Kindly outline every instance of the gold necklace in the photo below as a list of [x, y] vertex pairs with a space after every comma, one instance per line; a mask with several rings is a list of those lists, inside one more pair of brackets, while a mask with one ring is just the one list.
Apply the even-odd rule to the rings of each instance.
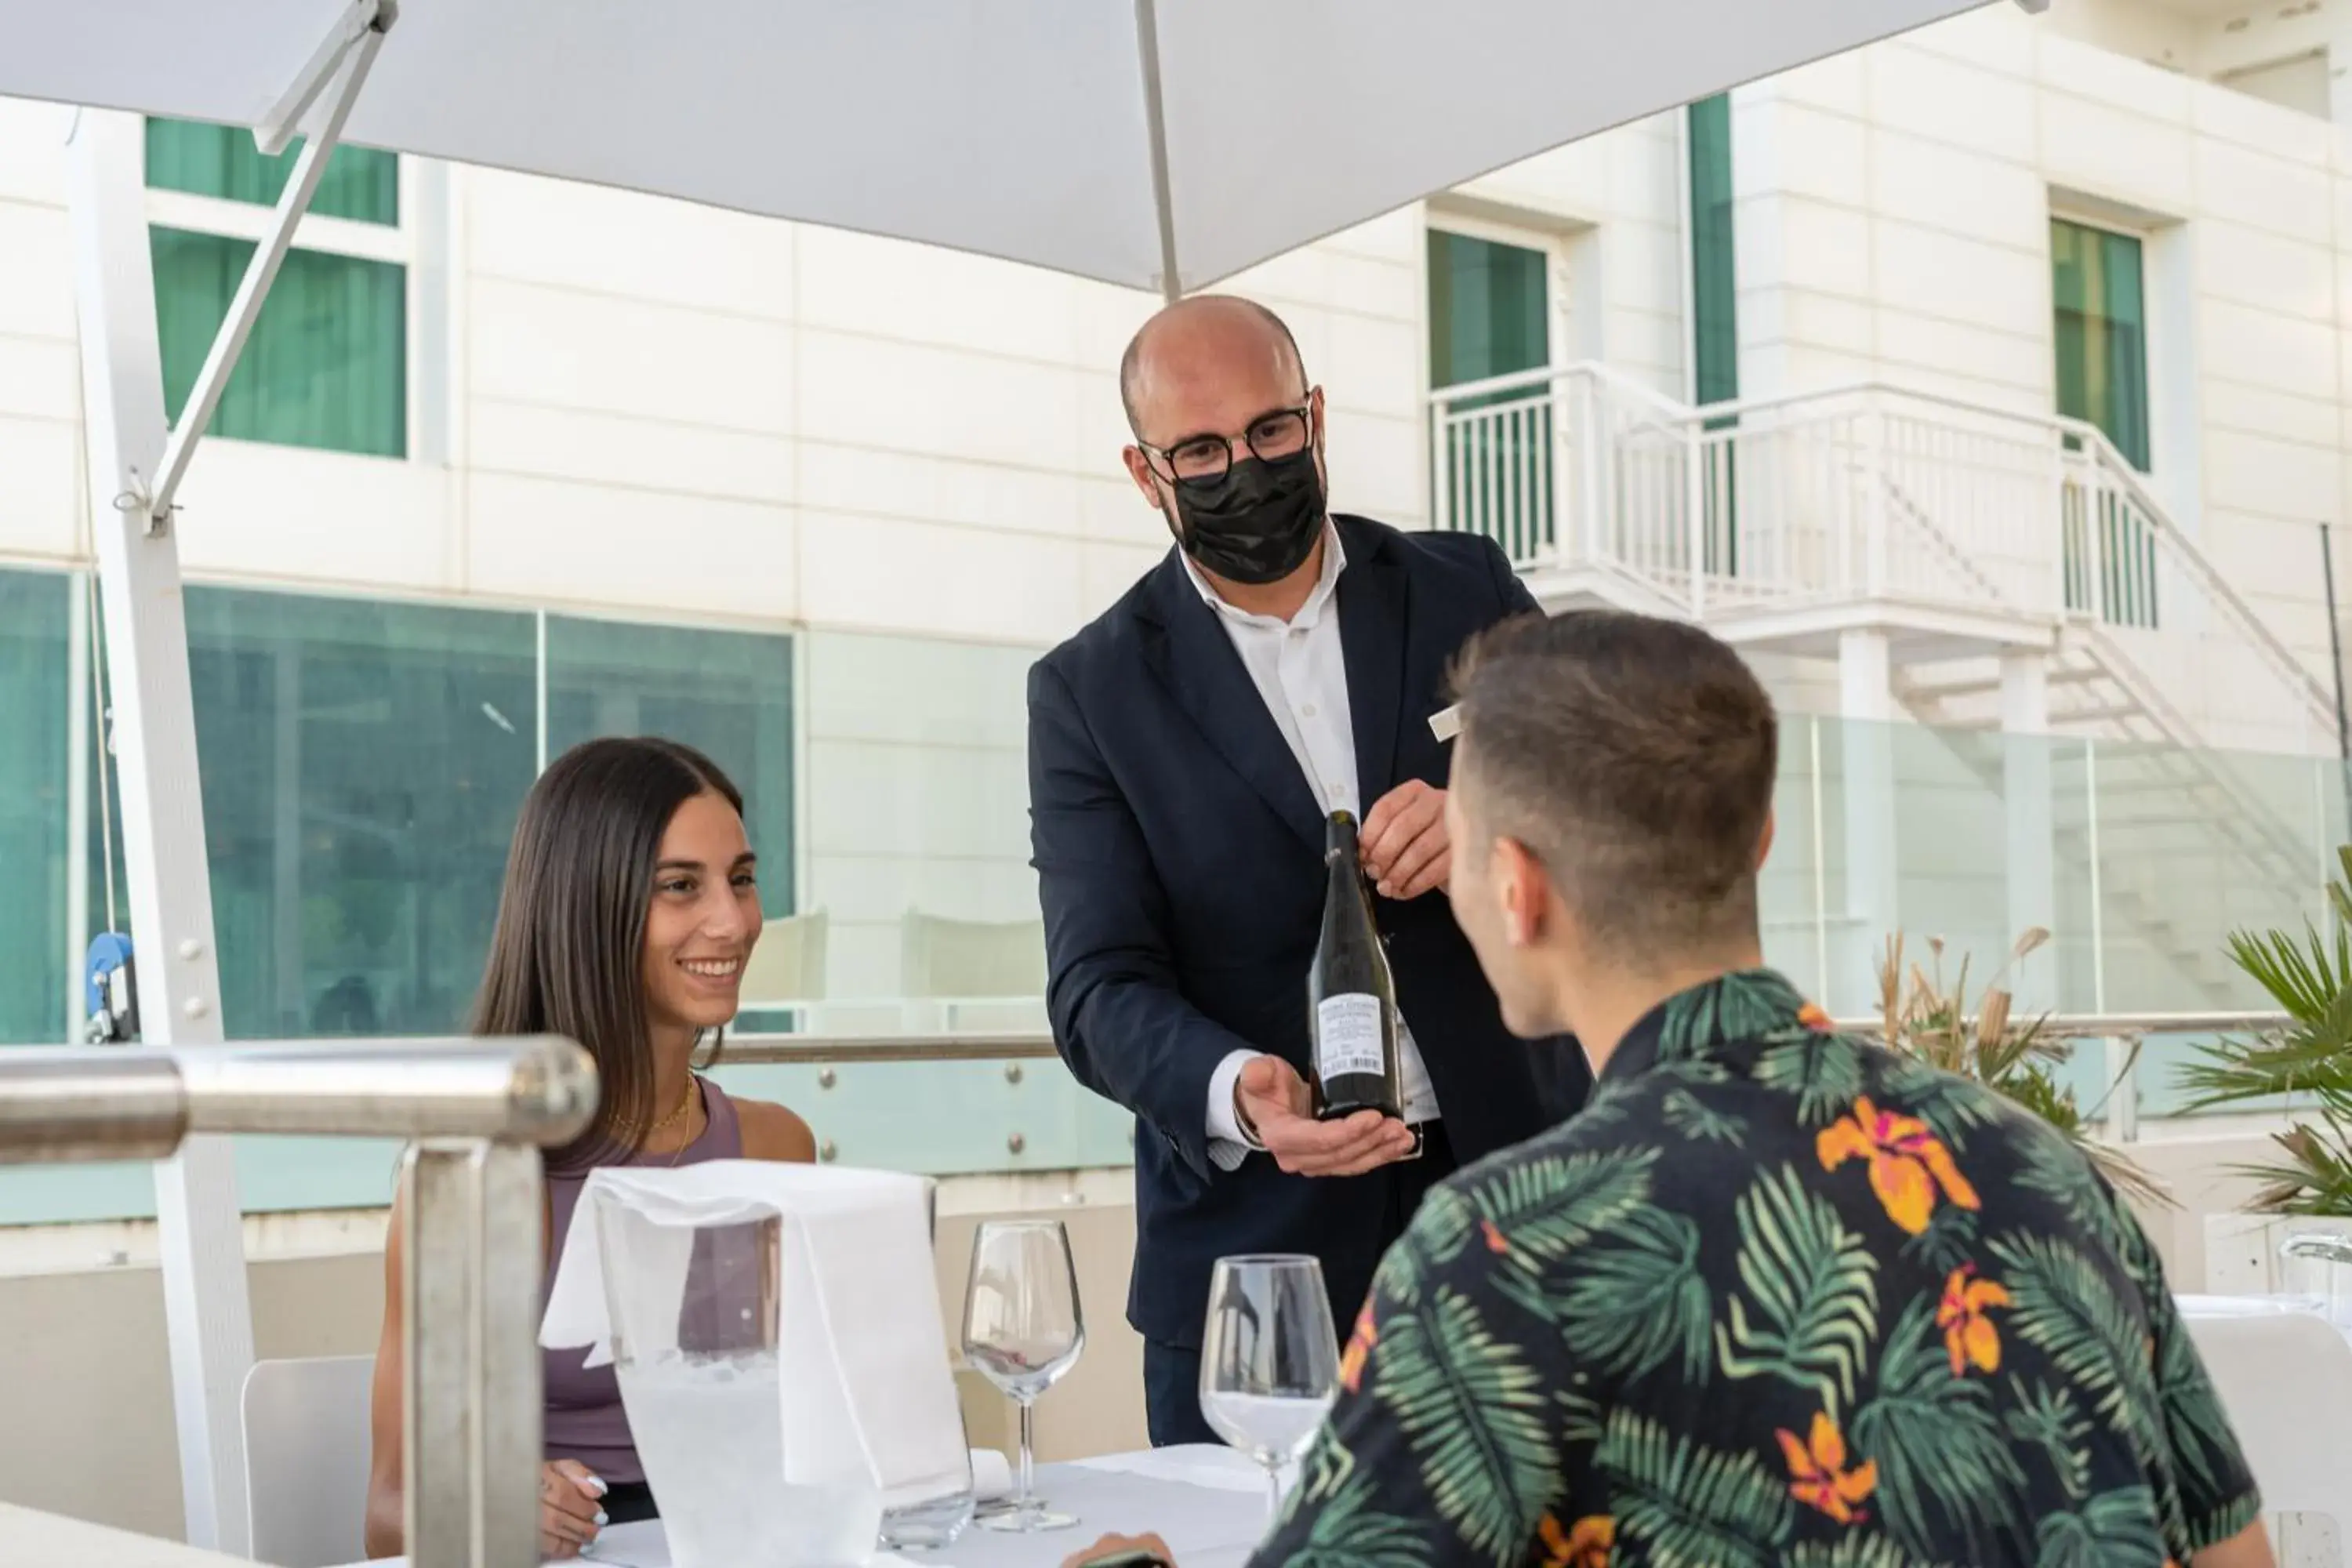
[[697, 1083], [695, 1074], [689, 1071], [684, 1092], [678, 1104], [674, 1110], [642, 1129], [642, 1135], [632, 1140], [639, 1149], [643, 1149], [647, 1142], [688, 1116], [696, 1099]]

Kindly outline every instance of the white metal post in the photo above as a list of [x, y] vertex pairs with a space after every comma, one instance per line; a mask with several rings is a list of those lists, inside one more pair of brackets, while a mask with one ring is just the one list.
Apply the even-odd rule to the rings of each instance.
[[[157, 474], [167, 435], [144, 193], [142, 121], [133, 113], [82, 110], [71, 138], [69, 163], [92, 531], [100, 579], [141, 1022], [147, 1045], [218, 1044], [222, 1025], [180, 568], [173, 528], [152, 529], [142, 498]], [[240, 1215], [229, 1140], [194, 1136], [156, 1169], [156, 1189], [187, 1537], [190, 1543], [241, 1554], [248, 1549], [238, 1398], [253, 1357]]]
[[[2007, 844], [2006, 860], [2008, 936], [2014, 941], [2031, 927], [2052, 931], [2058, 925], [2055, 860], [2055, 820], [2048, 694], [2048, 651], [2036, 649], [2008, 652], [2000, 658], [2002, 791]], [[2028, 1013], [2053, 1011], [2060, 1005], [2054, 953], [2047, 948], [2018, 962], [2009, 986], [2021, 1010]]]
[[1703, 623], [1706, 612], [1706, 546], [1707, 531], [1706, 502], [1708, 490], [1706, 465], [1708, 458], [1706, 422], [1695, 414], [1688, 420], [1685, 451], [1685, 548], [1688, 553], [1689, 586], [1689, 611], [1693, 620]]

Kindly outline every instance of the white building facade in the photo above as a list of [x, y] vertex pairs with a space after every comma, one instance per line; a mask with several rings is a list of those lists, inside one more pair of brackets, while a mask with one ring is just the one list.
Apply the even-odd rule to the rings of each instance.
[[[2352, 407], [2352, 150], [2331, 118], [2336, 0], [2288, 24], [2062, 0], [2044, 18], [2001, 5], [1539, 157], [1277, 260], [1231, 284], [1282, 312], [1328, 397], [1335, 503], [1391, 522], [1493, 531], [1551, 604], [1609, 602], [1698, 616], [1741, 642], [1791, 715], [1767, 915], [1774, 957], [1849, 1014], [1874, 1002], [1874, 959], [1896, 927], [1994, 962], [2026, 924], [2058, 933], [2026, 989], [2067, 1008], [2213, 1006], [2247, 999], [2221, 957], [2227, 930], [2313, 914], [2344, 816], [2320, 525], [2345, 518]], [[1167, 534], [1122, 475], [1116, 362], [1150, 299], [1003, 263], [493, 171], [343, 153], [183, 492], [181, 522], [227, 1022], [231, 1035], [439, 1031], [463, 1021], [520, 796], [549, 756], [591, 733], [664, 731], [705, 746], [745, 785], [778, 931], [762, 997], [824, 1028], [1036, 1026], [1043, 971], [1027, 846], [1024, 671], [1162, 556]], [[0, 102], [0, 855], [21, 895], [0, 911], [0, 1039], [65, 1038], [81, 1010], [74, 965], [108, 915], [109, 810], [86, 575], [89, 559], [61, 111]], [[151, 126], [150, 198], [169, 394], [177, 405], [276, 187], [245, 138]], [[1090, 1163], [1031, 1137], [1040, 1167]], [[54, 1192], [0, 1215], [57, 1218]]]

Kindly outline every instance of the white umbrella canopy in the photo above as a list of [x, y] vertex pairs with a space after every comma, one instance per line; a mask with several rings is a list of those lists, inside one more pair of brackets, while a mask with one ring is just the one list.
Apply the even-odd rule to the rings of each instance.
[[[1192, 289], [1472, 176], [1634, 118], [1976, 6], [1979, 0], [405, 0], [348, 124], [347, 140], [381, 148], [604, 184], [1002, 257], [1138, 288]], [[344, 7], [332, 0], [0, 0], [0, 93], [252, 127], [259, 124]]]

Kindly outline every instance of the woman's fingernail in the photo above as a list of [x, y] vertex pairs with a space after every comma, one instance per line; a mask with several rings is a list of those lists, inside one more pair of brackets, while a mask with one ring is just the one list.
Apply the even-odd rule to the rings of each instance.
[[605, 1526], [609, 1521], [607, 1512], [600, 1509], [593, 1517], [593, 1523], [600, 1528]]
[[600, 1477], [590, 1475], [585, 1478], [585, 1484], [593, 1489], [593, 1495], [599, 1498], [605, 1496], [608, 1489], [607, 1485]]

